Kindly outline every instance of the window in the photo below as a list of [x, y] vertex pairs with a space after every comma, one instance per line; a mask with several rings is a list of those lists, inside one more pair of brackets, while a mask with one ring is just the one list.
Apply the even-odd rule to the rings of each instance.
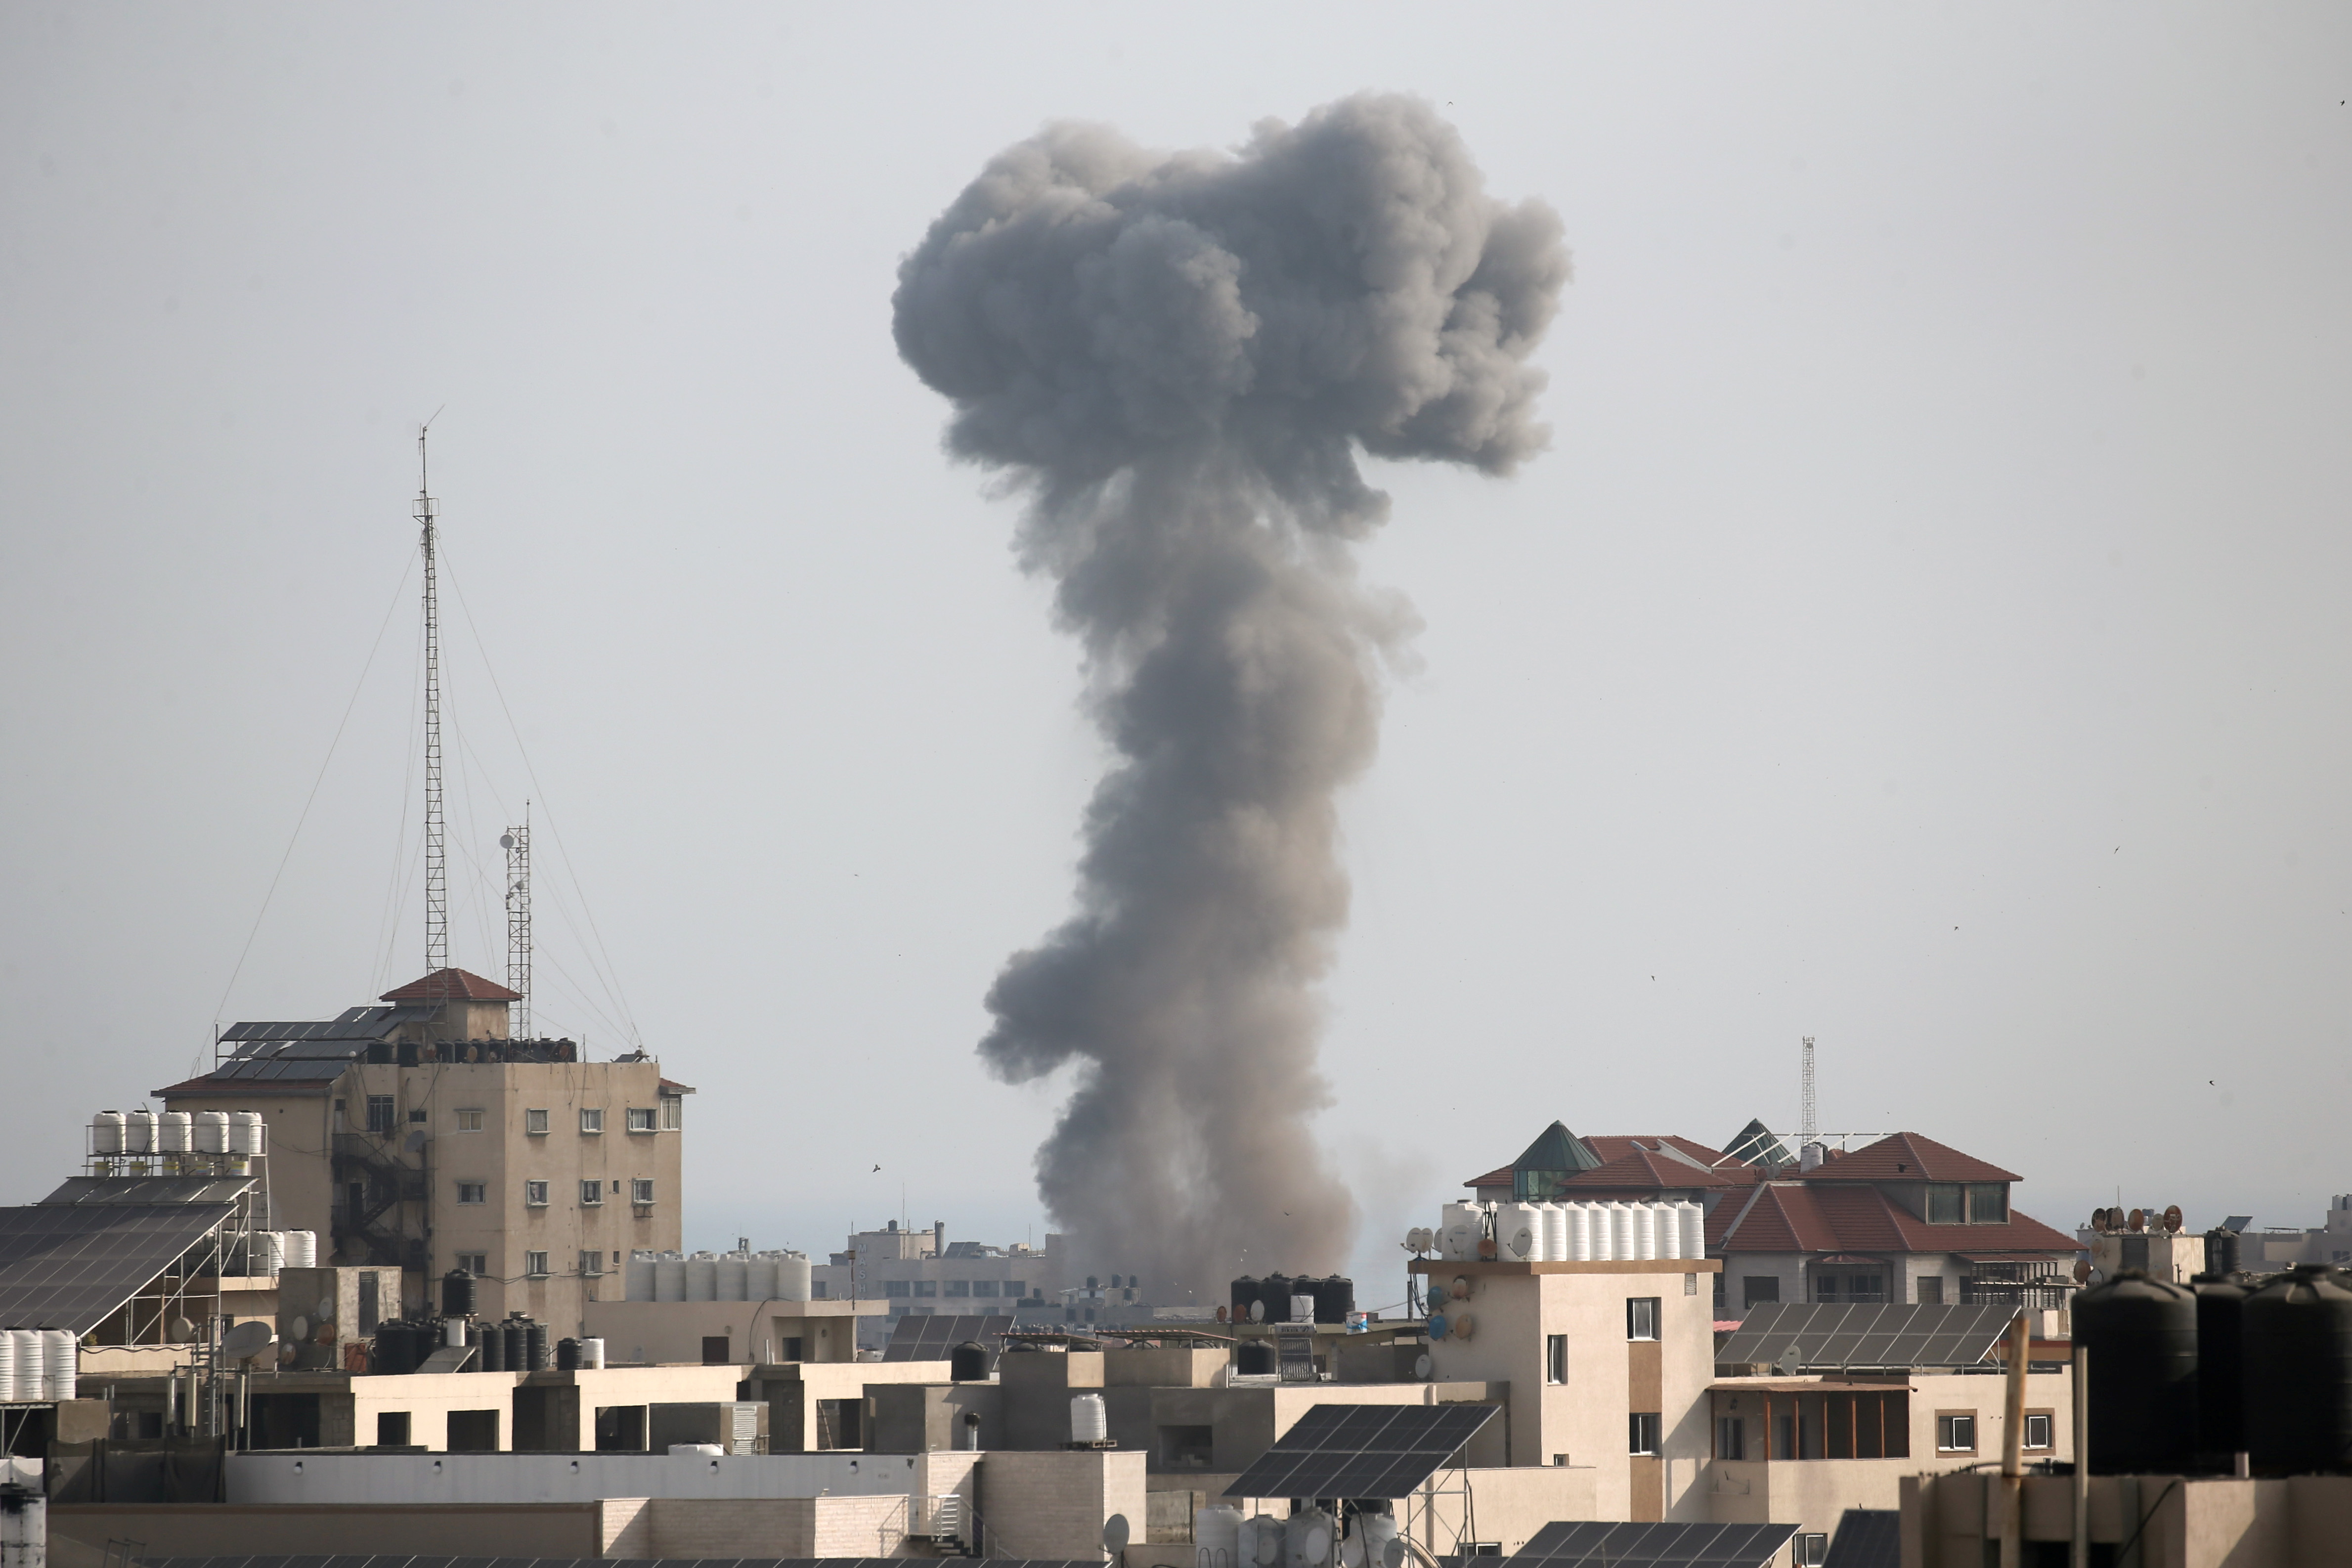
[[380, 1276], [373, 1269], [361, 1273], [358, 1279], [359, 1332], [362, 1337], [374, 1334], [380, 1321], [381, 1295]]
[[812, 1286], [812, 1298], [817, 1300], [830, 1300], [830, 1282], [825, 1280], [814, 1280]]
[[1969, 1184], [1967, 1190], [1968, 1222], [1971, 1224], [2005, 1224], [2008, 1220], [2006, 1184], [2000, 1183]]
[[1568, 1338], [1564, 1333], [1546, 1336], [1546, 1372], [1547, 1382], [1553, 1384], [1564, 1384], [1568, 1380]]
[[975, 1297], [995, 1297], [998, 1293], [998, 1282], [994, 1280], [975, 1280], [969, 1282], [971, 1294]]
[[1956, 1184], [1929, 1184], [1926, 1193], [1926, 1219], [1932, 1224], [1961, 1224], [1964, 1219], [1961, 1186]]
[[625, 1112], [625, 1130], [631, 1133], [649, 1133], [656, 1131], [656, 1111], [650, 1108], [628, 1108]]
[[549, 1255], [546, 1251], [530, 1251], [526, 1253], [526, 1275], [534, 1278], [545, 1278], [550, 1274]]
[[1209, 1426], [1166, 1426], [1159, 1428], [1162, 1463], [1165, 1468], [1207, 1469], [1212, 1465], [1213, 1455], [1213, 1427]]
[[1661, 1415], [1657, 1413], [1634, 1413], [1629, 1415], [1629, 1454], [1639, 1456], [1655, 1456], [1659, 1451], [1661, 1425]]
[[1938, 1413], [1937, 1419], [1937, 1444], [1939, 1452], [1972, 1453], [1976, 1451], [1976, 1419], [1973, 1412], [1962, 1413]]
[[1820, 1568], [1825, 1562], [1828, 1538], [1826, 1532], [1801, 1532], [1792, 1542], [1793, 1562], [1801, 1568]]
[[579, 1113], [580, 1131], [583, 1135], [601, 1135], [604, 1130], [604, 1110], [600, 1109], [582, 1109]]
[[585, 1249], [579, 1254], [579, 1272], [583, 1276], [602, 1276], [604, 1268], [603, 1249]]
[[652, 1179], [637, 1178], [632, 1180], [632, 1203], [642, 1205], [649, 1205], [655, 1202], [655, 1184]]
[[543, 1109], [525, 1110], [525, 1133], [532, 1135], [546, 1135], [549, 1131], [549, 1111]]
[[1005, 1297], [1021, 1298], [1026, 1294], [1025, 1283], [1018, 1280], [1008, 1280], [1003, 1283], [1003, 1293]]
[[683, 1097], [677, 1095], [663, 1095], [660, 1100], [661, 1125], [665, 1131], [676, 1131], [681, 1129]]
[[969, 1297], [971, 1293], [971, 1282], [961, 1279], [945, 1281], [943, 1294], [948, 1297], [955, 1298]]
[[1739, 1416], [1725, 1416], [1717, 1418], [1717, 1426], [1716, 1458], [1719, 1459], [1737, 1460], [1744, 1459], [1744, 1421]]
[[411, 1416], [409, 1412], [379, 1412], [376, 1420], [376, 1442], [378, 1446], [406, 1447], [411, 1443]]
[[481, 1205], [487, 1202], [486, 1183], [459, 1181], [457, 1184], [457, 1202], [461, 1205]]
[[455, 1255], [457, 1266], [478, 1277], [488, 1275], [488, 1254], [478, 1252], [459, 1252]]
[[408, 1121], [413, 1124], [427, 1123], [428, 1119], [427, 1111], [423, 1109], [412, 1109], [407, 1115]]
[[366, 1097], [366, 1129], [370, 1133], [388, 1134], [395, 1129], [395, 1108], [394, 1096], [371, 1094]]
[[1742, 1297], [1744, 1308], [1752, 1308], [1761, 1302], [1778, 1302], [1780, 1298], [1780, 1279], [1777, 1277], [1747, 1276], [1742, 1279]]
[[455, 1110], [456, 1130], [459, 1131], [478, 1132], [484, 1131], [484, 1110], [479, 1108], [462, 1108]]
[[2053, 1447], [2053, 1419], [2051, 1412], [2030, 1412], [2025, 1415], [2022, 1446], [2027, 1450], [2050, 1450]]
[[1944, 1300], [1944, 1279], [1940, 1277], [1924, 1277], [1917, 1279], [1915, 1286], [1916, 1302], [1920, 1304], [1941, 1304]]
[[884, 1280], [883, 1285], [883, 1296], [893, 1299], [908, 1297], [911, 1293], [910, 1282], [906, 1280]]
[[1659, 1337], [1658, 1329], [1660, 1300], [1654, 1298], [1635, 1298], [1627, 1300], [1627, 1339], [1636, 1341], [1655, 1340]]
[[586, 1179], [580, 1182], [580, 1202], [583, 1206], [602, 1206], [604, 1187], [602, 1179]]
[[542, 1180], [525, 1182], [525, 1204], [530, 1206], [546, 1206], [549, 1203], [549, 1182]]
[[913, 1295], [918, 1298], [936, 1298], [938, 1291], [937, 1282], [930, 1280], [918, 1280], [914, 1283]]

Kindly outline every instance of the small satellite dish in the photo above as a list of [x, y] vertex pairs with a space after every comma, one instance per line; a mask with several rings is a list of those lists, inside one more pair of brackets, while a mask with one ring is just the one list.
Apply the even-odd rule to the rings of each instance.
[[1123, 1552], [1130, 1538], [1130, 1525], [1124, 1513], [1114, 1513], [1105, 1521], [1102, 1531], [1102, 1540], [1105, 1550], [1115, 1554]]
[[247, 1360], [267, 1350], [276, 1339], [270, 1324], [257, 1321], [236, 1324], [224, 1335], [221, 1347], [224, 1354], [231, 1360]]
[[1251, 1300], [1249, 1310], [1250, 1321], [1259, 1322], [1264, 1321], [1265, 1313], [1265, 1304], [1262, 1299]]
[[1306, 1533], [1303, 1544], [1306, 1561], [1310, 1563], [1322, 1563], [1328, 1561], [1332, 1544], [1331, 1533], [1328, 1526], [1319, 1523], [1310, 1527]]
[[1402, 1539], [1391, 1537], [1383, 1545], [1378, 1568], [1404, 1568], [1407, 1553]]
[[1446, 1338], [1450, 1331], [1448, 1320], [1444, 1314], [1432, 1314], [1427, 1321], [1427, 1332], [1432, 1342], [1441, 1341]]
[[333, 1322], [335, 1315], [335, 1301], [331, 1295], [320, 1297], [313, 1316], [316, 1321], [322, 1324]]
[[1413, 1375], [1418, 1380], [1428, 1380], [1432, 1374], [1433, 1365], [1431, 1359], [1425, 1352], [1417, 1356], [1413, 1364]]
[[186, 1342], [193, 1338], [194, 1326], [185, 1316], [173, 1316], [168, 1325], [170, 1339], [179, 1342]]
[[2085, 1260], [2077, 1259], [2074, 1267], [2073, 1275], [2078, 1286], [2087, 1286], [2092, 1272], [2090, 1264]]
[[1474, 1316], [1466, 1310], [1454, 1315], [1450, 1323], [1451, 1337], [1465, 1341], [1473, 1337], [1475, 1322]]
[[1456, 1277], [1451, 1283], [1448, 1293], [1453, 1300], [1467, 1300], [1471, 1293], [1471, 1283], [1467, 1277]]
[[2129, 1230], [2135, 1233], [2144, 1232], [2147, 1217], [2144, 1210], [2134, 1208], [2129, 1213], [2126, 1222]]
[[1348, 1536], [1341, 1543], [1339, 1556], [1342, 1568], [1366, 1568], [1364, 1542], [1360, 1534]]
[[1276, 1568], [1285, 1556], [1285, 1531], [1278, 1528], [1259, 1530], [1254, 1559], [1260, 1568]]
[[293, 1342], [282, 1340], [278, 1345], [278, 1358], [281, 1363], [290, 1363], [296, 1359], [299, 1353], [297, 1346]]
[[301, 1315], [298, 1314], [287, 1321], [289, 1339], [298, 1341], [308, 1337], [310, 1326], [309, 1320]]
[[2184, 1216], [2179, 1205], [2173, 1205], [2167, 1207], [2162, 1215], [2162, 1223], [2167, 1233], [2177, 1234], [2181, 1230], [2184, 1221]]
[[511, 833], [500, 835], [499, 841], [499, 847], [511, 850], [515, 844], [515, 840]]

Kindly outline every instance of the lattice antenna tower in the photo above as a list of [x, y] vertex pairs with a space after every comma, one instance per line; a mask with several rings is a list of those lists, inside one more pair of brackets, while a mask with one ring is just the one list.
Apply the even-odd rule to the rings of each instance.
[[507, 853], [506, 898], [509, 943], [507, 985], [521, 998], [510, 1005], [510, 1034], [517, 1039], [531, 1038], [530, 1010], [532, 943], [531, 934], [529, 804], [527, 800], [524, 823], [509, 828], [499, 841]]
[[1802, 1037], [1801, 1040], [1801, 1072], [1800, 1144], [1803, 1145], [1817, 1142], [1819, 1126], [1817, 1109], [1815, 1068], [1815, 1041], [1813, 1037]]
[[443, 784], [436, 537], [436, 507], [429, 492], [426, 461], [426, 434], [430, 420], [419, 431], [420, 489], [414, 517], [422, 529], [425, 637], [424, 740], [425, 893], [425, 958], [428, 975], [448, 968], [448, 925]]

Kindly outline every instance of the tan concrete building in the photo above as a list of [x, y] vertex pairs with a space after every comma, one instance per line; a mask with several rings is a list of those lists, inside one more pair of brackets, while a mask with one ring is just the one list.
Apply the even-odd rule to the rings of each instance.
[[480, 1316], [526, 1312], [561, 1336], [580, 1334], [586, 1301], [621, 1294], [621, 1264], [630, 1250], [679, 1248], [684, 1085], [664, 1079], [658, 1062], [641, 1054], [590, 1063], [570, 1039], [513, 1040], [507, 1028], [514, 991], [462, 969], [448, 968], [385, 994], [381, 1006], [352, 1008], [331, 1021], [240, 1023], [223, 1033], [214, 1071], [155, 1092], [170, 1111], [259, 1110], [268, 1129], [264, 1171], [273, 1228], [315, 1230], [321, 1262], [401, 1268], [404, 1303], [417, 1306], [438, 1276], [462, 1266], [481, 1276]]

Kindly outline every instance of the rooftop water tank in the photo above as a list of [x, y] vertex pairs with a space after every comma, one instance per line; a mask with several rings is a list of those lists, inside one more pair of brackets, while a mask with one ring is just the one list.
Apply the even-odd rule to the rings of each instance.
[[1701, 1258], [1706, 1256], [1705, 1229], [1706, 1210], [1699, 1203], [1685, 1201], [1675, 1205], [1681, 1242], [1681, 1256], [1686, 1258]]
[[156, 1118], [152, 1110], [142, 1109], [126, 1113], [124, 1149], [127, 1153], [140, 1154], [154, 1152], [155, 1147]]
[[1223, 1568], [1238, 1568], [1236, 1552], [1243, 1516], [1238, 1508], [1223, 1504], [1214, 1504], [1195, 1509], [1193, 1516], [1192, 1542], [1197, 1560]]
[[580, 1364], [579, 1342], [576, 1338], [567, 1337], [558, 1341], [555, 1349], [555, 1368], [560, 1371], [577, 1371]]
[[1351, 1279], [1336, 1275], [1311, 1282], [1315, 1304], [1313, 1316], [1316, 1322], [1344, 1325], [1355, 1310], [1356, 1296]]
[[43, 1399], [56, 1401], [73, 1400], [76, 1396], [78, 1375], [78, 1342], [75, 1333], [63, 1330], [48, 1330], [40, 1331], [44, 1381]]
[[582, 1339], [580, 1342], [581, 1363], [583, 1370], [602, 1370], [605, 1365], [605, 1342], [603, 1338], [591, 1336]]
[[2210, 1463], [2243, 1450], [2242, 1309], [2249, 1292], [2242, 1285], [2225, 1278], [2200, 1275], [2191, 1282], [2197, 1300], [2198, 1384], [2200, 1447]]
[[1631, 1256], [1637, 1259], [1654, 1259], [1661, 1256], [1656, 1231], [1656, 1205], [1643, 1203], [1629, 1205], [1633, 1232], [1633, 1248]]
[[16, 1373], [17, 1354], [16, 1338], [18, 1331], [0, 1330], [0, 1404], [18, 1402]]
[[2299, 1265], [2252, 1291], [2243, 1301], [2244, 1446], [2257, 1472], [2295, 1474], [2352, 1468], [2352, 1295], [2336, 1271], [2324, 1265]]
[[1286, 1521], [1285, 1535], [1286, 1568], [1329, 1568], [1337, 1531], [1333, 1519], [1320, 1508], [1310, 1504], [1307, 1509], [1294, 1511]]
[[285, 1267], [308, 1268], [317, 1267], [316, 1232], [306, 1230], [295, 1230], [281, 1233], [285, 1249]]
[[10, 1332], [16, 1345], [16, 1383], [20, 1400], [39, 1401], [47, 1383], [45, 1362], [45, 1345], [38, 1330], [16, 1330]]
[[259, 1112], [248, 1110], [232, 1111], [229, 1116], [227, 1152], [248, 1156], [257, 1156], [266, 1153], [266, 1132], [263, 1119]]
[[547, 1325], [534, 1321], [527, 1323], [525, 1332], [525, 1353], [524, 1371], [545, 1371], [550, 1365], [550, 1348]]
[[1547, 1202], [1539, 1206], [1543, 1215], [1545, 1239], [1543, 1256], [1545, 1261], [1565, 1261], [1570, 1258], [1567, 1205], [1557, 1202]]
[[486, 1324], [477, 1324], [469, 1337], [478, 1345], [480, 1352], [476, 1364], [478, 1371], [488, 1373], [509, 1371], [505, 1357], [506, 1339], [503, 1325], [493, 1322]]
[[805, 1301], [812, 1299], [812, 1278], [810, 1259], [804, 1254], [795, 1251], [785, 1251], [775, 1259], [774, 1299], [786, 1301]]
[[649, 1250], [638, 1249], [631, 1252], [625, 1265], [625, 1299], [630, 1300], [652, 1300], [656, 1299], [656, 1263], [654, 1256]]
[[105, 1110], [94, 1115], [91, 1123], [91, 1148], [94, 1154], [113, 1155], [124, 1152], [125, 1119], [120, 1111]]
[[1070, 1405], [1070, 1438], [1074, 1444], [1099, 1444], [1108, 1440], [1107, 1408], [1102, 1394], [1090, 1393], [1073, 1396]]
[[683, 1258], [672, 1256], [656, 1258], [655, 1266], [655, 1300], [667, 1302], [688, 1300], [687, 1265]]
[[1471, 1261], [1477, 1258], [1477, 1244], [1482, 1233], [1483, 1211], [1477, 1205], [1454, 1203], [1442, 1205], [1440, 1237], [1443, 1257], [1449, 1261]]
[[1593, 1205], [1584, 1202], [1576, 1202], [1566, 1205], [1566, 1218], [1569, 1241], [1565, 1258], [1573, 1261], [1589, 1261], [1595, 1258], [1593, 1229]]
[[469, 1270], [460, 1268], [451, 1270], [444, 1276], [442, 1283], [442, 1310], [445, 1317], [464, 1318], [475, 1316], [478, 1310], [478, 1280]]
[[950, 1379], [955, 1382], [985, 1382], [988, 1375], [988, 1353], [984, 1346], [974, 1341], [967, 1341], [954, 1346], [950, 1352]]
[[712, 1254], [699, 1253], [687, 1258], [685, 1264], [685, 1299], [690, 1301], [709, 1301], [717, 1300], [717, 1259]]
[[1512, 1262], [1531, 1262], [1542, 1260], [1543, 1221], [1540, 1212], [1534, 1205], [1524, 1202], [1510, 1202], [1498, 1205], [1496, 1215], [1496, 1236], [1498, 1260]]
[[2194, 1462], [2199, 1436], [2196, 1295], [2187, 1287], [2128, 1273], [2077, 1293], [2071, 1310], [2074, 1341], [2087, 1352], [2088, 1463], [2094, 1474], [2179, 1473]]
[[167, 1110], [158, 1118], [158, 1151], [166, 1153], [186, 1152], [192, 1149], [192, 1117], [188, 1112]]
[[1251, 1321], [1251, 1305], [1260, 1300], [1261, 1281], [1255, 1276], [1243, 1276], [1232, 1280], [1230, 1287], [1231, 1310], [1233, 1320], [1237, 1322]]
[[714, 1300], [740, 1301], [748, 1300], [749, 1261], [740, 1255], [719, 1256], [714, 1262]]
[[1235, 1373], [1242, 1375], [1270, 1375], [1277, 1370], [1275, 1346], [1263, 1339], [1244, 1340], [1235, 1346], [1233, 1365]]
[[195, 1113], [194, 1120], [194, 1151], [202, 1153], [224, 1154], [228, 1152], [228, 1117], [225, 1111], [207, 1110]]

